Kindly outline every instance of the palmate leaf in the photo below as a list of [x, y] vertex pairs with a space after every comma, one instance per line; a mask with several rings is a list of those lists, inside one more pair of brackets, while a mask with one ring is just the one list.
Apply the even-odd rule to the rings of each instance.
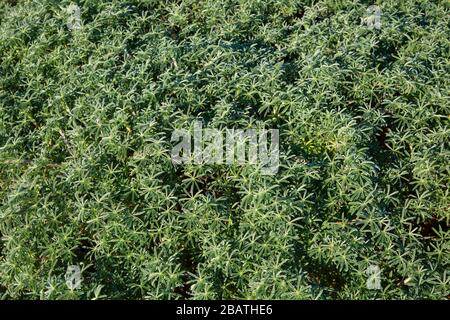
[[[4, 299], [243, 299], [442, 299], [448, 295], [449, 203], [449, 16], [446, 1], [382, 1], [381, 28], [368, 28], [366, 1], [242, 0], [125, 1], [79, 0], [81, 28], [69, 28], [67, 9], [73, 1], [0, 1], [0, 297]], [[176, 166], [171, 162], [171, 133], [176, 129], [190, 129], [200, 119], [207, 128], [225, 129], [272, 128], [280, 130], [280, 166], [276, 175], [264, 176], [258, 165], [196, 164]], [[82, 270], [82, 287], [72, 291], [65, 283], [66, 268], [75, 265]], [[381, 271], [381, 290], [367, 288], [368, 272], [377, 266]]]

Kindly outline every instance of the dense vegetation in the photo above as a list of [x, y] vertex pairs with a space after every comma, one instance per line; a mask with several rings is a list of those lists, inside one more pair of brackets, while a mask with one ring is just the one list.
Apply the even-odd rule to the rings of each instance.
[[[81, 9], [81, 28], [72, 30], [67, 26], [69, 1], [43, 0], [0, 1], [0, 296], [4, 299], [90, 299], [94, 298], [169, 299], [273, 298], [278, 299], [391, 299], [444, 298], [450, 293], [449, 256], [449, 112], [449, 1], [407, 0], [402, 1], [310, 0], [130, 0], [122, 1], [84, 0], [74, 1]], [[170, 133], [176, 128], [189, 128], [198, 117], [210, 128], [243, 128], [261, 126], [280, 129], [280, 171], [274, 176], [261, 175], [255, 166], [199, 165], [173, 166], [170, 156]], [[80, 289], [69, 290], [64, 279], [69, 265], [81, 265], [83, 280]], [[364, 23], [369, 5], [378, 4], [382, 11], [382, 28], [369, 28]], [[366, 288], [369, 266], [380, 267], [382, 291]]]

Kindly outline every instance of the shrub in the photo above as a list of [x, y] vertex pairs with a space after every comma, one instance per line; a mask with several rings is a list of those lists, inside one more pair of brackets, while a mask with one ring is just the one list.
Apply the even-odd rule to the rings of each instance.
[[[181, 1], [131, 0], [123, 1], [79, 0], [81, 29], [68, 28], [68, 0], [21, 0], [0, 2], [0, 296], [4, 299], [85, 299], [101, 298], [152, 299], [373, 299], [443, 299], [449, 292], [449, 91], [449, 28], [448, 1], [377, 1], [382, 11], [382, 28], [370, 29], [361, 22], [367, 14], [368, 1], [336, 0], [187, 0]], [[172, 130], [187, 128], [199, 117], [211, 128], [245, 128], [257, 125], [280, 129], [280, 171], [274, 176], [263, 176], [252, 166], [201, 165], [173, 166], [170, 156]], [[64, 276], [69, 265], [81, 266], [83, 279], [80, 289], [68, 289]], [[368, 267], [375, 265], [381, 269], [381, 290], [367, 289]]]

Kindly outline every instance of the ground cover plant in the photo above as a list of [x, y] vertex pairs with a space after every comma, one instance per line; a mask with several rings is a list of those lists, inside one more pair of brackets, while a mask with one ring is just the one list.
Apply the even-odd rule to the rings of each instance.
[[[292, 299], [445, 299], [450, 292], [449, 257], [449, 49], [449, 1], [263, 0], [143, 0], [103, 1], [9, 0], [0, 2], [0, 298], [5, 299]], [[280, 132], [280, 167], [276, 175], [264, 175], [253, 165], [172, 165], [170, 135], [174, 129], [189, 128], [197, 118], [210, 128], [276, 127]], [[78, 288], [69, 288], [64, 278], [69, 265], [81, 267], [82, 281]], [[372, 4], [381, 9], [381, 28], [370, 28], [365, 19]], [[80, 7], [80, 25], [71, 28], [69, 7], [72, 3]], [[367, 285], [373, 265], [379, 268], [380, 287], [372, 289]]]

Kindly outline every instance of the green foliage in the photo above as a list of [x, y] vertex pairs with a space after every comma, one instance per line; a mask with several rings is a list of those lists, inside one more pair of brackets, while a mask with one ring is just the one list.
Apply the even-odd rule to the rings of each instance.
[[[383, 13], [381, 30], [371, 30], [361, 23], [371, 2], [351, 0], [199, 0], [170, 1], [144, 0], [111, 1], [80, 0], [82, 29], [70, 31], [67, 25], [69, 1], [0, 1], [0, 296], [4, 299], [98, 299], [102, 298], [153, 299], [219, 299], [223, 298], [290, 299], [391, 299], [444, 298], [449, 292], [449, 114], [449, 14], [447, 1], [377, 1]], [[275, 176], [263, 176], [252, 166], [208, 165], [173, 167], [170, 157], [170, 133], [176, 128], [189, 128], [195, 118], [202, 118], [210, 128], [243, 128], [256, 125], [280, 129], [281, 168]], [[70, 291], [63, 278], [69, 264], [82, 266], [82, 288]], [[379, 265], [383, 290], [366, 289], [368, 266]]]

